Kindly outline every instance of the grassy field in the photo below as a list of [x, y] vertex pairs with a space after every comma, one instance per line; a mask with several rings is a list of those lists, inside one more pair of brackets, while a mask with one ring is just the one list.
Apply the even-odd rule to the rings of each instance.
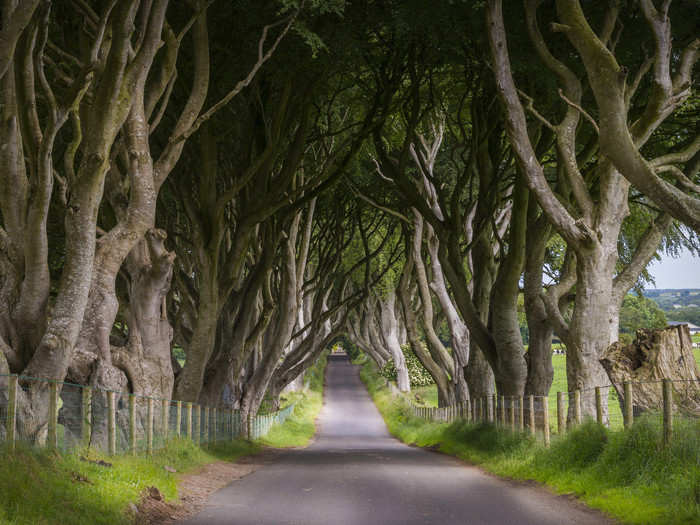
[[[0, 525], [116, 525], [133, 523], [127, 512], [128, 505], [138, 501], [142, 492], [149, 487], [157, 487], [168, 501], [176, 500], [179, 474], [214, 461], [235, 461], [243, 456], [256, 453], [264, 446], [280, 447], [301, 446], [307, 444], [315, 432], [314, 421], [322, 405], [323, 378], [325, 365], [325, 357], [309, 371], [310, 387], [307, 393], [293, 393], [287, 396], [287, 403], [296, 402], [294, 414], [282, 425], [275, 425], [267, 436], [255, 443], [239, 440], [219, 443], [202, 449], [185, 439], [170, 440], [164, 449], [156, 451], [152, 457], [107, 456], [91, 453], [88, 459], [108, 461], [112, 466], [108, 467], [80, 460], [80, 453], [64, 454], [20, 446], [13, 454], [0, 449]], [[164, 466], [174, 468], [178, 473], [169, 473]]]
[[460, 422], [449, 425], [429, 422], [413, 417], [403, 404], [389, 393], [371, 363], [366, 363], [361, 374], [391, 433], [406, 443], [435, 448], [482, 467], [498, 475], [520, 480], [535, 480], [549, 486], [559, 493], [575, 495], [591, 506], [600, 509], [625, 523], [655, 525], [700, 523], [700, 430], [696, 422], [676, 421], [672, 446], [662, 447], [662, 430], [658, 420], [639, 418], [629, 431], [606, 429], [592, 422], [586, 423], [561, 436], [553, 435], [551, 449], [544, 448], [540, 439], [488, 425]]

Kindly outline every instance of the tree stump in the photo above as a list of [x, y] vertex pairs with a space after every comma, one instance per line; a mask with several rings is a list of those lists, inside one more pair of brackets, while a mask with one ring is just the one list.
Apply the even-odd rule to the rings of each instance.
[[687, 324], [658, 330], [638, 330], [634, 341], [629, 346], [616, 342], [609, 346], [600, 360], [618, 394], [621, 404], [624, 403], [623, 382], [628, 381], [633, 382], [632, 393], [633, 411], [635, 415], [648, 411], [660, 411], [663, 405], [661, 380], [668, 379], [673, 380], [673, 401], [676, 408], [681, 413], [700, 418], [700, 373], [692, 351], [692, 342]]

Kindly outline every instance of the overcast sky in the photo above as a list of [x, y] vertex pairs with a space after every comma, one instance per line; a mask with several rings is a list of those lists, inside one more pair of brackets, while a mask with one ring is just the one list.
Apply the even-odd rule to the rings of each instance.
[[685, 250], [680, 257], [675, 259], [667, 256], [662, 256], [662, 260], [653, 262], [648, 271], [655, 277], [656, 284], [656, 288], [660, 289], [677, 288], [700, 288], [700, 259]]

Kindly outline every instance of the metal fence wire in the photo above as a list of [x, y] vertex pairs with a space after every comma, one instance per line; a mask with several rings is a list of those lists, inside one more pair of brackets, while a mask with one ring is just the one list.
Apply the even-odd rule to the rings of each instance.
[[[170, 439], [177, 437], [187, 438], [200, 445], [244, 437], [244, 425], [239, 410], [205, 406], [166, 399], [160, 399], [66, 383], [14, 375], [0, 374], [0, 443], [7, 443], [13, 448], [18, 441], [35, 446], [47, 446], [63, 451], [92, 448], [107, 454], [149, 454], [164, 447]], [[250, 439], [258, 439], [266, 435], [275, 425], [284, 423], [296, 408], [294, 403], [283, 409], [269, 414], [259, 414], [249, 419]], [[32, 410], [27, 409], [29, 396], [32, 396]]]
[[401, 399], [412, 416], [433, 422], [450, 423], [459, 420], [490, 423], [519, 432], [529, 432], [540, 437], [548, 447], [551, 434], [562, 434], [587, 419], [591, 419], [613, 430], [629, 428], [638, 417], [657, 423], [663, 430], [663, 440], [666, 445], [672, 440], [674, 422], [700, 424], [700, 380], [680, 380], [654, 379], [648, 381], [626, 382], [621, 385], [608, 384], [597, 387], [566, 392], [551, 392], [549, 396], [508, 396], [495, 394], [471, 399], [465, 402], [443, 407], [418, 406], [389, 383], [390, 392]]

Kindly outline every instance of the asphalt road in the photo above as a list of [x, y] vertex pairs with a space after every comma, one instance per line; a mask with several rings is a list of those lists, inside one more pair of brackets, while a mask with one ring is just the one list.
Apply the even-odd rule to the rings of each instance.
[[555, 525], [612, 523], [601, 514], [563, 496], [557, 496], [537, 487], [501, 480], [448, 456], [405, 445], [390, 436], [380, 415], [359, 378], [358, 369], [343, 358], [332, 356], [329, 361], [325, 402], [319, 421], [317, 440], [307, 448], [274, 453], [264, 467], [216, 492], [199, 514], [181, 523], [188, 525], [270, 525], [471, 524]]

